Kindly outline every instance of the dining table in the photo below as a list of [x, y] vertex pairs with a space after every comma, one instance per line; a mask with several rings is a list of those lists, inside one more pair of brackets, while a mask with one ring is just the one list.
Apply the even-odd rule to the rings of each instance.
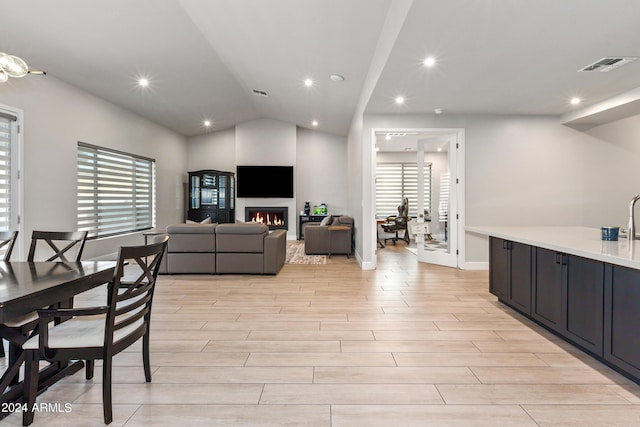
[[[48, 262], [34, 262], [12, 261], [10, 262], [0, 262], [0, 324], [4, 324], [39, 309], [72, 300], [74, 296], [108, 282], [113, 278], [116, 262], [112, 261]], [[22, 383], [14, 379], [24, 361], [21, 349], [17, 349], [15, 360], [8, 361], [0, 382], [0, 419], [12, 414], [12, 409], [19, 410], [23, 392]], [[38, 391], [42, 391], [61, 379], [76, 372], [84, 367], [84, 362], [79, 361], [68, 364], [51, 364], [41, 369], [39, 374]]]

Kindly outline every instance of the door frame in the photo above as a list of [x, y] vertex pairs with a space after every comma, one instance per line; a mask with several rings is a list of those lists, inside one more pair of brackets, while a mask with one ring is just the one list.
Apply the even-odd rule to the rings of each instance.
[[[376, 242], [376, 235], [377, 231], [375, 213], [376, 199], [375, 192], [376, 157], [375, 152], [376, 134], [383, 133], [416, 132], [434, 136], [456, 134], [456, 143], [455, 170], [450, 171], [450, 200], [455, 197], [455, 204], [457, 208], [456, 217], [451, 213], [449, 220], [449, 228], [456, 227], [457, 243], [456, 268], [465, 268], [465, 195], [464, 163], [465, 157], [465, 128], [428, 128], [398, 127], [396, 128], [371, 128], [372, 155], [369, 180], [372, 184], [370, 211], [364, 213], [364, 220], [371, 225], [369, 229], [373, 236], [372, 241]], [[377, 267], [377, 259], [376, 255], [377, 245], [373, 244], [370, 248], [371, 252], [370, 257], [375, 264], [373, 268]]]

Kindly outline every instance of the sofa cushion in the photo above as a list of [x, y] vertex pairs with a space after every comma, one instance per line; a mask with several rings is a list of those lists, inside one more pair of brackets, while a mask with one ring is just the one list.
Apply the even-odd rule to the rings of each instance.
[[190, 253], [215, 252], [215, 230], [217, 226], [214, 224], [207, 225], [195, 224], [179, 224], [167, 227], [167, 232], [170, 236], [169, 240], [168, 249], [168, 253]]
[[217, 224], [197, 224], [180, 224], [172, 225], [168, 226], [166, 230], [168, 234], [214, 234]]
[[332, 223], [332, 225], [346, 225], [353, 226], [354, 221], [353, 217], [345, 215], [335, 217]]
[[220, 224], [216, 229], [216, 251], [219, 253], [262, 253], [264, 249], [264, 239], [268, 234], [268, 226], [261, 224]]
[[331, 215], [329, 215], [325, 217], [320, 223], [321, 226], [326, 226], [331, 225], [333, 220], [333, 216]]
[[221, 224], [215, 229], [216, 234], [262, 234], [268, 233], [268, 226], [263, 224], [255, 223], [242, 223], [232, 224]]

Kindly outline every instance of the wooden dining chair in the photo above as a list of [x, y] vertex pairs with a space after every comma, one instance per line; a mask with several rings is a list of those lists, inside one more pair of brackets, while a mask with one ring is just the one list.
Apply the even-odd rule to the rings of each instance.
[[4, 231], [0, 233], [0, 250], [6, 248], [3, 256], [2, 261], [6, 262], [10, 261], [10, 258], [12, 254], [17, 237], [19, 231]]
[[[13, 249], [18, 235], [18, 231], [4, 231], [0, 233], [0, 250], [4, 249], [4, 254], [2, 260], [4, 262], [10, 261]], [[5, 356], [4, 344], [0, 333], [0, 358]]]
[[[102, 374], [103, 384], [103, 411], [105, 424], [112, 423], [112, 357], [142, 338], [143, 362], [146, 382], [151, 382], [149, 343], [149, 328], [153, 295], [160, 263], [169, 237], [165, 237], [162, 241], [142, 246], [120, 248], [113, 279], [108, 283], [108, 294], [106, 306], [83, 308], [63, 308], [38, 310], [39, 318], [39, 334], [29, 339], [23, 346], [25, 361], [24, 393], [23, 400], [26, 410], [23, 414], [23, 425], [30, 425], [34, 416], [33, 407], [36, 399], [38, 380], [38, 366], [41, 358], [54, 362], [65, 362], [73, 360], [87, 360], [86, 375], [87, 379], [93, 378], [94, 360], [103, 360]], [[59, 316], [71, 318], [65, 322], [52, 326], [48, 325]]]
[[[88, 231], [78, 232], [37, 231], [33, 230], [32, 237], [28, 258], [28, 261], [35, 261], [36, 255], [44, 261], [73, 261], [78, 262], [80, 261], [87, 237]], [[75, 250], [75, 257], [68, 258]]]
[[[67, 261], [80, 262], [87, 236], [87, 232], [33, 231], [27, 261], [32, 262], [38, 260], [50, 262], [57, 261]], [[38, 317], [35, 311], [0, 325], [0, 338], [9, 341], [9, 363], [15, 361], [21, 351], [22, 344], [27, 340], [38, 324]], [[71, 307], [74, 301], [70, 300], [63, 302], [63, 306]]]

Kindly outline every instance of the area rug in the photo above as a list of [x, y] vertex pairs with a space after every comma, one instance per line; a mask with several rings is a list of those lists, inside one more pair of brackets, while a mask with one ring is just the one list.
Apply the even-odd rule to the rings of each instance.
[[287, 246], [285, 264], [326, 264], [328, 258], [324, 255], [306, 255], [304, 249], [304, 242], [300, 241], [288, 241]]

